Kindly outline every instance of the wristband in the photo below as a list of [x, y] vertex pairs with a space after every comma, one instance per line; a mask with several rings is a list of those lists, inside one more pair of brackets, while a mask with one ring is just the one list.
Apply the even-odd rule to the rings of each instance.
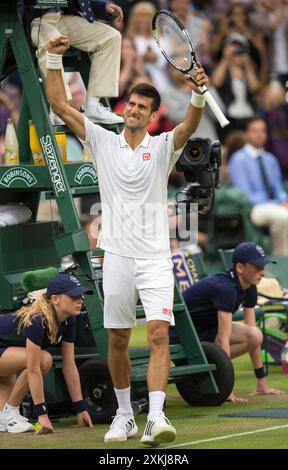
[[192, 105], [197, 108], [204, 108], [205, 104], [205, 96], [203, 95], [198, 94], [193, 91], [192, 90], [191, 103]]
[[255, 369], [254, 370], [255, 375], [257, 379], [261, 379], [265, 377], [266, 375], [266, 373], [264, 368], [262, 365], [262, 367]]
[[46, 61], [47, 69], [54, 70], [60, 70], [62, 67], [62, 56], [63, 55], [46, 52]]
[[38, 404], [34, 405], [34, 412], [37, 417], [46, 414], [48, 414], [48, 407], [46, 403], [45, 402]]
[[87, 404], [85, 400], [83, 399], [73, 403], [73, 410], [75, 414], [77, 414], [79, 413], [87, 410]]

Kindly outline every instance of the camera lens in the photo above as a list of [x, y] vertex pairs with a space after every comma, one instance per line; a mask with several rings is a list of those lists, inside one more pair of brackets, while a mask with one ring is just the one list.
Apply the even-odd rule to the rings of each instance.
[[199, 148], [192, 148], [191, 151], [191, 156], [193, 159], [198, 157], [200, 152]]
[[187, 159], [194, 163], [194, 164], [197, 163], [201, 162], [204, 157], [205, 157], [206, 147], [201, 144], [198, 143], [194, 145], [191, 145], [188, 152], [187, 153]]
[[190, 171], [190, 174], [194, 172], [193, 168], [196, 166], [209, 164], [210, 158], [211, 143], [210, 139], [195, 138], [195, 139], [189, 139], [180, 156], [176, 166], [177, 171]]

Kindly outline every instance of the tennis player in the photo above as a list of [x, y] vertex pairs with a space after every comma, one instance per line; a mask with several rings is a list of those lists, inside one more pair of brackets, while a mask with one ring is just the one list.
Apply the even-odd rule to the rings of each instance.
[[[92, 123], [67, 103], [61, 74], [62, 56], [69, 46], [68, 38], [60, 35], [49, 42], [47, 58], [47, 92], [52, 109], [80, 139], [96, 161], [102, 205], [102, 230], [98, 243], [105, 252], [103, 273], [104, 303], [104, 326], [109, 329], [109, 348], [108, 363], [119, 407], [108, 432], [104, 438], [105, 442], [124, 441], [137, 434], [138, 429], [134, 419], [130, 398], [130, 365], [128, 346], [132, 328], [136, 323], [136, 303], [139, 295], [144, 308], [147, 322], [147, 339], [151, 351], [147, 375], [149, 395], [149, 410], [146, 427], [141, 442], [148, 445], [154, 445], [175, 440], [176, 431], [164, 414], [163, 409], [170, 365], [168, 327], [173, 322], [173, 288], [174, 282], [169, 241], [167, 206], [167, 185], [169, 173], [175, 164], [187, 140], [197, 129], [205, 102], [205, 97], [196, 93], [197, 87], [186, 77], [192, 92], [191, 102], [184, 121], [171, 131], [152, 138], [147, 132], [147, 126], [157, 115], [160, 103], [159, 93], [152, 85], [140, 84], [131, 89], [124, 111], [125, 127], [120, 136]], [[196, 73], [200, 85], [205, 85], [208, 80], [201, 66]]]

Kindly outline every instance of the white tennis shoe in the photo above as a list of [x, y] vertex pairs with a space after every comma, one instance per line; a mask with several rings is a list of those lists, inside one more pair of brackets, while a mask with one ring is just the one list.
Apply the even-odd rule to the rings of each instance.
[[3, 415], [2, 417], [2, 412], [0, 412], [0, 432], [6, 432], [6, 420], [5, 422]]
[[126, 441], [130, 437], [134, 436], [138, 432], [138, 428], [135, 422], [134, 415], [126, 415], [121, 413], [118, 409], [116, 415], [111, 423], [109, 431], [105, 434], [104, 438], [104, 442], [115, 442]]
[[175, 440], [176, 436], [176, 432], [175, 428], [171, 425], [170, 421], [166, 418], [163, 412], [159, 416], [155, 417], [147, 418], [147, 423], [143, 435], [141, 439], [141, 443], [152, 446], [156, 446], [162, 443], [169, 443]]
[[26, 432], [35, 431], [34, 427], [28, 420], [28, 419], [20, 414], [19, 409], [7, 410], [4, 409], [2, 413], [1, 420], [1, 426], [4, 427], [4, 431], [6, 431], [10, 433], [21, 433]]
[[93, 122], [95, 123], [110, 124], [120, 124], [124, 122], [123, 117], [116, 114], [111, 111], [107, 108], [102, 105], [102, 103], [94, 103], [93, 105], [86, 108], [85, 107], [84, 115]]

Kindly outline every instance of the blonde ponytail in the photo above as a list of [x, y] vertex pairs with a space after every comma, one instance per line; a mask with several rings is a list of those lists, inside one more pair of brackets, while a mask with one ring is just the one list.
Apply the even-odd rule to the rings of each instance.
[[20, 317], [17, 331], [18, 335], [24, 327], [28, 327], [32, 325], [32, 321], [34, 317], [41, 315], [43, 318], [42, 323], [44, 329], [47, 324], [48, 332], [47, 332], [50, 342], [54, 345], [57, 341], [57, 334], [59, 326], [55, 315], [54, 308], [50, 300], [49, 300], [44, 293], [39, 299], [34, 302], [31, 306], [27, 307], [22, 307], [16, 311], [16, 317]]

